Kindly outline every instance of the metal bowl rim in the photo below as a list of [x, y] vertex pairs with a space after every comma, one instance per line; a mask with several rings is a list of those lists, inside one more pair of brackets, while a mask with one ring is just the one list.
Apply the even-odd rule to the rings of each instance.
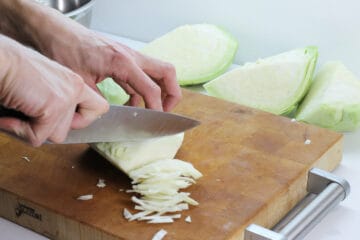
[[74, 10], [64, 14], [65, 16], [69, 17], [73, 17], [79, 14], [87, 11], [92, 7], [95, 2], [95, 0], [90, 0], [89, 2]]

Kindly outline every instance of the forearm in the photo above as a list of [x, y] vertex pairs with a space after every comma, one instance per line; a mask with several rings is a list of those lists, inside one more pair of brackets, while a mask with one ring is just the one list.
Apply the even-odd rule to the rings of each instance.
[[36, 48], [36, 37], [32, 32], [32, 26], [36, 19], [39, 19], [39, 11], [36, 9], [35, 4], [30, 1], [16, 0], [0, 0], [0, 33], [8, 36], [22, 43]]
[[76, 31], [82, 28], [76, 24], [71, 20], [67, 18], [57, 11], [51, 8], [42, 5], [30, 0], [0, 0], [0, 33], [8, 36], [22, 43], [32, 47], [46, 55], [50, 55], [50, 49], [54, 41], [56, 41], [58, 36], [70, 35], [69, 24], [71, 27], [71, 32]]

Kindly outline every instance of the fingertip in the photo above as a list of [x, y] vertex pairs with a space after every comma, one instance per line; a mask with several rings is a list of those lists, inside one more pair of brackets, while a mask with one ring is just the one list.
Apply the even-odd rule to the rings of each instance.
[[163, 104], [163, 108], [165, 112], [169, 112], [170, 111], [176, 106], [178, 102], [170, 96], [168, 96], [164, 99]]
[[163, 108], [164, 107], [162, 105], [160, 100], [159, 103], [149, 102], [145, 101], [145, 106], [146, 108], [158, 111], [164, 111]]
[[91, 110], [91, 109], [99, 115], [101, 115], [105, 113], [109, 110], [109, 106], [110, 107], [108, 102], [103, 95], [100, 94], [89, 87], [87, 85], [84, 95], [83, 101], [78, 104], [79, 107], [83, 106], [83, 107], [88, 109]]
[[163, 111], [163, 106], [161, 96], [162, 92], [160, 87], [154, 83], [151, 83], [150, 87], [149, 85], [148, 93], [144, 96], [145, 106], [148, 108], [160, 111]]

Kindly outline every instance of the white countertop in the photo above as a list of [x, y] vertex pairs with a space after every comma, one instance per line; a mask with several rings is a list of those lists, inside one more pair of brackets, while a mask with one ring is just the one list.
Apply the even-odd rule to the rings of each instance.
[[[304, 240], [345, 240], [360, 239], [356, 237], [360, 226], [360, 144], [360, 129], [356, 133], [346, 133], [345, 135], [344, 152], [342, 164], [333, 172], [337, 175], [343, 177], [350, 182], [351, 188], [350, 196], [328, 214], [307, 236]], [[17, 240], [21, 239], [32, 240], [43, 240], [48, 238], [39, 235], [18, 225], [12, 223], [0, 217], [0, 240]], [[109, 37], [132, 47], [136, 49], [144, 45], [143, 43], [124, 38], [113, 36], [115, 35], [104, 34]]]

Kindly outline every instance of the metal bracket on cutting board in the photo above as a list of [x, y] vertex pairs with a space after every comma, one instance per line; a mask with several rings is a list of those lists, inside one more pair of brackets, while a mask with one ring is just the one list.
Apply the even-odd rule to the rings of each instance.
[[244, 239], [247, 240], [298, 240], [303, 239], [306, 234], [333, 208], [336, 206], [350, 194], [350, 185], [346, 180], [342, 178], [320, 169], [314, 168], [310, 170], [308, 175], [307, 190], [310, 193], [296, 205], [275, 227], [270, 230], [255, 224], [252, 224], [246, 228]]

